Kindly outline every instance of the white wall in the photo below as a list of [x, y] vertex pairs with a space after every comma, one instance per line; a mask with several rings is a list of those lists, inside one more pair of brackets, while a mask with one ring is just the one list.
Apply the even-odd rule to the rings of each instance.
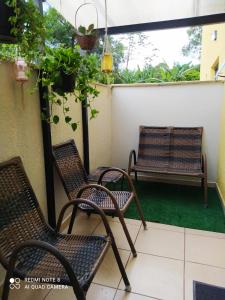
[[190, 83], [168, 84], [159, 85], [155, 84], [137, 85], [114, 85], [112, 88], [112, 164], [121, 167], [126, 168], [128, 163], [128, 157], [131, 149], [137, 149], [138, 145], [139, 125], [159, 126], [204, 126], [204, 147], [207, 154], [208, 162], [208, 177], [209, 181], [215, 182], [217, 173], [218, 148], [220, 132], [220, 114], [224, 92], [222, 82], [198, 82], [196, 83]]

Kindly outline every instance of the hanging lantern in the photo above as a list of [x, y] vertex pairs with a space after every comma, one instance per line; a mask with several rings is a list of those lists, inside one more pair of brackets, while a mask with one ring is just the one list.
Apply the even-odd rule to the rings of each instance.
[[108, 35], [108, 30], [107, 13], [107, 0], [105, 0], [105, 32], [103, 50], [101, 65], [101, 68], [102, 72], [109, 73], [111, 73], [113, 69], [113, 57], [111, 52], [111, 48]]
[[28, 69], [27, 64], [23, 58], [18, 58], [15, 62], [15, 71], [16, 81], [23, 83], [27, 82], [28, 80], [27, 73]]

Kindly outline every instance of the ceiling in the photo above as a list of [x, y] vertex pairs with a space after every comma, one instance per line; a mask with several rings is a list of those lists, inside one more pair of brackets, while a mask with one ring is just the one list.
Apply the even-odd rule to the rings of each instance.
[[[174, 20], [178, 20], [190, 18], [195, 18], [207, 16], [211, 16], [220, 14], [220, 22], [222, 16], [225, 23], [225, 0], [148, 0], [107, 0], [108, 12], [108, 24], [109, 28], [124, 27], [130, 28], [128, 26], [149, 23], [164, 22]], [[48, 3], [56, 8], [71, 24], [75, 25], [75, 14], [80, 5], [87, 3], [91, 3], [94, 5], [86, 5], [80, 8], [77, 14], [77, 26], [82, 25], [88, 26], [91, 23], [95, 23], [96, 27], [101, 28], [105, 28], [105, 0], [91, 0], [87, 1], [81, 0], [47, 0]], [[96, 8], [98, 13], [98, 23], [97, 25]]]

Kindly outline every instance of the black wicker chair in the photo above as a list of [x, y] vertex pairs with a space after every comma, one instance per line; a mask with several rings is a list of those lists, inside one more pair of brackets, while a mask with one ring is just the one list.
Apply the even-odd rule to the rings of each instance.
[[[75, 294], [78, 300], [82, 300], [86, 299], [86, 293], [96, 272], [111, 244], [127, 290], [130, 291], [130, 285], [113, 237], [111, 230], [104, 213], [98, 206], [90, 201], [82, 199], [78, 199], [67, 203], [63, 208], [60, 214], [56, 230], [49, 227], [45, 221], [37, 200], [23, 168], [21, 159], [18, 157], [0, 164], [0, 259], [1, 263], [7, 271], [3, 291], [3, 295], [2, 300], [7, 300], [9, 293], [9, 278], [16, 277], [21, 279], [30, 278], [57, 278], [57, 284], [72, 286]], [[95, 235], [91, 236], [69, 235], [59, 233], [64, 214], [69, 206], [82, 205], [90, 206], [99, 213], [105, 226], [107, 236], [101, 236]]]
[[[133, 256], [137, 256], [135, 248], [124, 220], [124, 214], [132, 200], [134, 200], [145, 230], [146, 228], [146, 224], [138, 197], [130, 177], [125, 171], [117, 168], [108, 168], [107, 170], [103, 171], [98, 180], [98, 184], [89, 184], [88, 177], [83, 166], [76, 146], [73, 140], [66, 141], [68, 142], [53, 146], [53, 154], [58, 172], [63, 184], [69, 200], [73, 200], [82, 196], [83, 197], [95, 203], [108, 215], [118, 216], [133, 254]], [[127, 180], [131, 191], [111, 191], [101, 185], [104, 176], [111, 172], [121, 172]], [[77, 211], [74, 208], [68, 233], [71, 233]], [[93, 209], [83, 204], [78, 207], [88, 213], [92, 213]]]

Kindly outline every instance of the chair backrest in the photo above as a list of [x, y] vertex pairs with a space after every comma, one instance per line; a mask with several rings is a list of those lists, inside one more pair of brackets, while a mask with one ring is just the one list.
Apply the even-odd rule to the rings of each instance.
[[170, 135], [170, 131], [168, 127], [156, 127], [140, 126], [139, 137], [138, 161], [138, 164], [143, 166], [161, 168], [168, 168], [169, 157]]
[[53, 155], [58, 173], [61, 179], [66, 192], [70, 200], [73, 200], [76, 196], [77, 193], [80, 188], [88, 183], [87, 175], [82, 163], [79, 153], [75, 144], [74, 140], [70, 140], [61, 144], [53, 146]]
[[202, 154], [202, 141], [203, 127], [156, 127], [140, 126], [140, 128], [138, 158], [138, 164], [144, 166], [155, 168], [198, 171], [196, 170], [201, 170]]
[[46, 223], [39, 206], [38, 202], [28, 179], [26, 175], [20, 158], [16, 157], [6, 162], [0, 164], [0, 260], [3, 266], [7, 267], [11, 253], [16, 246], [25, 241], [32, 239], [43, 239], [48, 230], [51, 230]]
[[169, 165], [170, 169], [180, 169], [184, 170], [197, 171], [201, 170], [202, 160], [202, 143], [203, 127], [174, 127], [171, 132], [170, 147], [170, 160]]

